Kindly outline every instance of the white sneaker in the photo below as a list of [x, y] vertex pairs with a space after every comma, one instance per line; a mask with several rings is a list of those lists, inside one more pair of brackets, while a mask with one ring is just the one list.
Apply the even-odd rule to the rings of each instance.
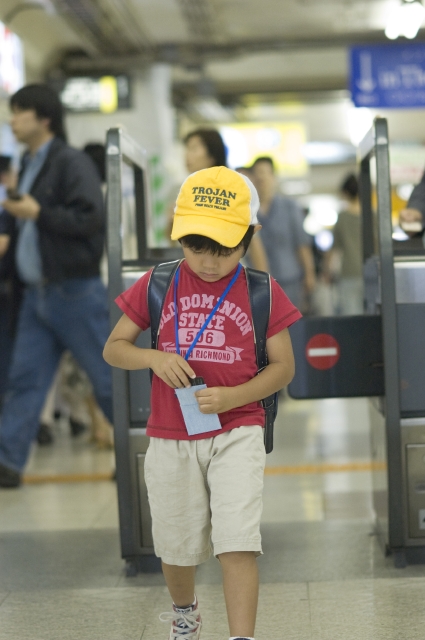
[[197, 598], [194, 604], [185, 609], [179, 609], [173, 603], [173, 611], [160, 614], [159, 619], [163, 622], [172, 622], [169, 638], [169, 640], [198, 640], [200, 637], [202, 622], [199, 610]]

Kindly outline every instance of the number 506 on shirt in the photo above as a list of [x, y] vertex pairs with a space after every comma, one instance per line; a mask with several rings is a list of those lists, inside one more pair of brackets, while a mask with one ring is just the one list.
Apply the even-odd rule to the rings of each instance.
[[[218, 347], [223, 346], [225, 342], [225, 337], [224, 332], [217, 331], [213, 330], [206, 330], [201, 336], [198, 342], [198, 345], [206, 345]], [[181, 345], [191, 345], [196, 336], [198, 331], [199, 330], [195, 329], [180, 328], [178, 334], [179, 332], [179, 341]]]

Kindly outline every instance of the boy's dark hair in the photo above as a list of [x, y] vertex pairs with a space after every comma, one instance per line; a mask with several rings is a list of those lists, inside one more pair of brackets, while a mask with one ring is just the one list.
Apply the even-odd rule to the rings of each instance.
[[243, 246], [244, 254], [245, 255], [254, 234], [254, 225], [250, 225], [247, 230], [244, 236], [237, 246], [228, 248], [222, 245], [208, 237], [196, 234], [190, 234], [182, 237], [178, 240], [184, 247], [196, 251], [208, 252], [214, 255], [227, 257]]
[[275, 173], [275, 165], [273, 159], [269, 156], [263, 156], [256, 158], [251, 168], [255, 168], [256, 165], [262, 162], [268, 163], [269, 164], [271, 168], [273, 173]]
[[189, 133], [183, 140], [185, 145], [192, 137], [198, 136], [201, 139], [207, 150], [209, 155], [214, 159], [214, 166], [226, 166], [227, 151], [222, 138], [218, 131], [211, 129], [206, 129], [200, 128]]
[[349, 197], [349, 199], [354, 200], [358, 197], [359, 193], [359, 187], [358, 180], [355, 174], [349, 174], [342, 183], [340, 187], [341, 192]]
[[63, 119], [63, 106], [58, 96], [55, 91], [45, 84], [29, 84], [20, 89], [10, 97], [10, 105], [11, 109], [16, 108], [24, 110], [34, 110], [38, 118], [45, 118], [49, 119], [49, 131], [66, 142], [66, 137]]

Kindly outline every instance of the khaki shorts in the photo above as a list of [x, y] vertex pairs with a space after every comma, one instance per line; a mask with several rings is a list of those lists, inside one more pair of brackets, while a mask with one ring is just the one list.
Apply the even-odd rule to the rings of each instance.
[[152, 518], [155, 554], [168, 564], [182, 566], [193, 566], [205, 561], [211, 556], [212, 546], [215, 557], [225, 552], [252, 551], [258, 555], [262, 553], [260, 529], [265, 452], [262, 426], [242, 426], [210, 438], [192, 441], [151, 438], [145, 461], [145, 475]]

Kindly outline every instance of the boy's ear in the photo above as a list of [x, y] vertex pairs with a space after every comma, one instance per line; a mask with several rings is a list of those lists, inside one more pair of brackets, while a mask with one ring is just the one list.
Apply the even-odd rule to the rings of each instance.
[[263, 225], [258, 224], [254, 226], [254, 230], [253, 235], [254, 235], [259, 231], [261, 230], [262, 226]]

